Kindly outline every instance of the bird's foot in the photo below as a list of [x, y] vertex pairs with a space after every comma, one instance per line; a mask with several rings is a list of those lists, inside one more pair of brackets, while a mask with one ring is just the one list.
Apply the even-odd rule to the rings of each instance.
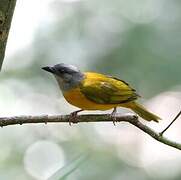
[[116, 120], [116, 114], [117, 110], [116, 107], [115, 107], [110, 115], [111, 120], [112, 119], [114, 126], [115, 126], [117, 121]]
[[69, 119], [69, 124], [71, 127], [71, 123], [78, 123], [79, 121], [77, 119], [77, 114], [82, 111], [84, 110], [78, 110], [76, 111], [75, 111], [71, 113], [70, 112]]

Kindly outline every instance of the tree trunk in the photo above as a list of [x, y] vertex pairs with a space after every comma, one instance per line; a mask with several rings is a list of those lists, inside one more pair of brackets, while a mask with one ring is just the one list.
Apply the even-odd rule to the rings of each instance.
[[3, 61], [5, 54], [6, 45], [7, 41], [10, 28], [12, 18], [14, 10], [16, 4], [16, 0], [0, 0], [0, 69], [1, 69]]

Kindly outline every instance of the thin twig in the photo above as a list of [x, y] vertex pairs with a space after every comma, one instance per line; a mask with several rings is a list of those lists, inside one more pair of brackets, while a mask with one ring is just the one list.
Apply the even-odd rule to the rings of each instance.
[[[69, 123], [69, 115], [55, 115], [53, 116], [43, 115], [41, 116], [23, 116], [5, 117], [1, 117], [0, 120], [0, 126], [2, 127], [11, 125], [15, 125], [20, 124], [20, 125], [24, 124], [35, 123]], [[135, 115], [117, 115], [116, 117], [116, 121], [119, 122], [128, 122], [146, 133], [156, 140], [162, 143], [175, 148], [181, 150], [181, 143], [178, 143], [168, 139], [144, 124], [139, 121], [137, 116]], [[77, 123], [84, 122], [111, 122], [114, 120], [107, 114], [96, 114], [92, 115], [88, 114], [89, 115], [81, 115], [77, 116]]]
[[181, 114], [181, 110], [175, 117], [169, 125], [161, 132], [160, 133], [161, 137], [169, 128], [178, 118]]

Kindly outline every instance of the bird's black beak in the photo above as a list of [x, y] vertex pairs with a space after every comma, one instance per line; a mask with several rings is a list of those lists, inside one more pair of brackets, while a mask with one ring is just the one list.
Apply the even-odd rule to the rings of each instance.
[[46, 66], [47, 67], [43, 67], [42, 69], [51, 73], [54, 73], [54, 71], [52, 67]]

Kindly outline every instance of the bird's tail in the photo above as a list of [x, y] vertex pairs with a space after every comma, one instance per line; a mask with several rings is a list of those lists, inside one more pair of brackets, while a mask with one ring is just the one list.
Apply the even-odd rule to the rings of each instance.
[[145, 108], [141, 105], [135, 102], [131, 102], [133, 103], [130, 103], [130, 108], [137, 114], [144, 119], [148, 121], [152, 121], [152, 120], [156, 122], [160, 122], [158, 121], [162, 119], [161, 118], [154, 114], [150, 112]]

